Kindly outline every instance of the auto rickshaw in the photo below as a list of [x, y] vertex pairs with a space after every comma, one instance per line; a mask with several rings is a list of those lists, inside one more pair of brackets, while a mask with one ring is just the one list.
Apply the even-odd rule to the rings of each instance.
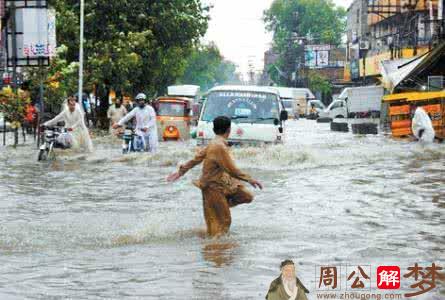
[[161, 141], [176, 140], [174, 141], [182, 140], [186, 140], [190, 139], [190, 127], [192, 118], [191, 115], [191, 111], [193, 100], [185, 97], [160, 97], [155, 100], [154, 107], [157, 114], [157, 123], [159, 140]]

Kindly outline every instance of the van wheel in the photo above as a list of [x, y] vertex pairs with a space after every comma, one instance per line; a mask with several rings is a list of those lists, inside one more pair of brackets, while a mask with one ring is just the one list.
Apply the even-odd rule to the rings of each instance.
[[352, 130], [354, 134], [364, 134], [362, 135], [370, 134], [377, 135], [378, 133], [378, 129], [377, 124], [371, 123], [363, 123], [361, 124], [353, 124], [352, 126]]
[[337, 118], [341, 119], [344, 119], [344, 116], [340, 115], [337, 116], [335, 118], [339, 119]]
[[349, 127], [348, 123], [342, 122], [343, 123], [337, 122], [331, 122], [331, 131], [342, 132], [349, 132]]

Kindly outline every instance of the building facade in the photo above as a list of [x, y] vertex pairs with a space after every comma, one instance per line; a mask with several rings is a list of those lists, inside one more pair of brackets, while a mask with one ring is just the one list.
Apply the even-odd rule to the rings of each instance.
[[348, 60], [345, 70], [345, 80], [364, 81], [369, 78], [381, 76], [380, 62], [384, 60], [393, 60], [413, 57], [430, 51], [443, 37], [443, 0], [355, 0], [349, 8], [347, 22]]

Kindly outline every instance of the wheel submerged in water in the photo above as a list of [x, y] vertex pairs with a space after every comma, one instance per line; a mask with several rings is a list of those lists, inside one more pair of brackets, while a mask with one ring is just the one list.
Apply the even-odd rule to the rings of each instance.
[[317, 123], [328, 123], [332, 122], [332, 119], [330, 118], [318, 118], [317, 121]]
[[342, 132], [349, 132], [349, 127], [348, 123], [344, 122], [331, 122], [331, 131]]
[[365, 134], [363, 135], [370, 134], [377, 135], [378, 133], [378, 129], [377, 124], [371, 123], [363, 123], [361, 124], [353, 124], [352, 126], [352, 130], [354, 134]]

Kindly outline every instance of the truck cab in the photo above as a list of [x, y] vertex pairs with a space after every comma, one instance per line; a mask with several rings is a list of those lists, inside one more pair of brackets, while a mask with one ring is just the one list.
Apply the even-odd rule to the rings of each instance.
[[347, 118], [348, 114], [347, 108], [347, 104], [345, 100], [338, 99], [336, 100], [335, 100], [330, 104], [326, 110], [328, 113], [328, 117], [332, 119], [339, 118]]

